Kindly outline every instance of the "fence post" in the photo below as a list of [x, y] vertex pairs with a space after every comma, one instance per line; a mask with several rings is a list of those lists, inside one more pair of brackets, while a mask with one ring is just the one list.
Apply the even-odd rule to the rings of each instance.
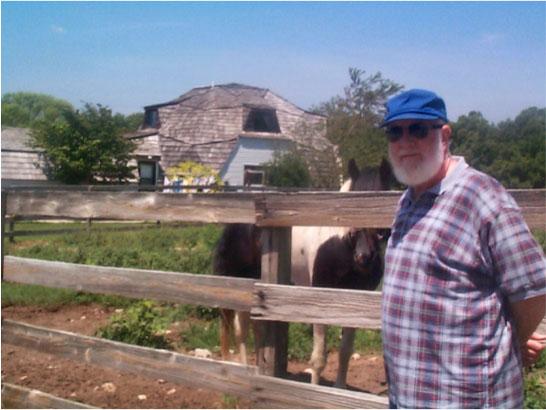
[[[280, 284], [289, 284], [291, 271], [291, 227], [286, 228], [264, 228], [261, 238], [262, 244], [261, 277], [262, 282]], [[288, 323], [284, 322], [268, 321], [258, 321], [259, 330], [262, 334], [262, 342], [258, 349], [258, 355], [257, 360], [259, 372], [264, 375], [278, 377], [286, 375], [287, 367], [288, 329]]]
[[8, 192], [2, 190], [1, 193], [1, 269], [0, 278], [3, 282], [4, 268], [4, 260], [5, 248], [4, 243], [5, 233], [6, 227], [5, 227], [7, 207], [7, 200]]
[[[13, 217], [9, 218], [9, 222], [8, 224], [9, 230], [8, 234], [10, 243], [14, 243], [15, 241], [15, 237], [14, 233], [15, 229], [15, 219], [16, 218]], [[6, 222], [4, 219], [4, 223]]]

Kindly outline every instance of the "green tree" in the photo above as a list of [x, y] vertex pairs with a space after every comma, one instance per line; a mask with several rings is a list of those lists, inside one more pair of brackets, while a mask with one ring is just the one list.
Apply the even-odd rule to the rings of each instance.
[[478, 169], [483, 170], [489, 166], [495, 159], [498, 148], [495, 143], [496, 139], [497, 131], [496, 127], [485, 119], [481, 113], [476, 111], [473, 111], [468, 114], [460, 117], [456, 122], [452, 124], [453, 134], [451, 140], [451, 151], [456, 154], [464, 156], [469, 164]]
[[[513, 121], [509, 120], [499, 124], [499, 145], [503, 147], [500, 160], [493, 163], [490, 169], [492, 174], [501, 180], [507, 179], [510, 187], [515, 188], [546, 188], [546, 112], [546, 108], [531, 107], [522, 111]], [[497, 169], [500, 165], [501, 169]]]
[[383, 77], [380, 71], [365, 78], [365, 71], [354, 68], [349, 68], [350, 84], [344, 88], [344, 95], [334, 97], [328, 101], [317, 106], [313, 110], [328, 117], [327, 138], [339, 147], [339, 152], [342, 159], [344, 173], [347, 168], [347, 162], [353, 157], [362, 167], [374, 167], [379, 166], [383, 158], [387, 158], [387, 143], [382, 130], [377, 129], [384, 114], [384, 105], [388, 98], [402, 90], [404, 86]]
[[60, 116], [63, 111], [73, 109], [72, 105], [67, 101], [53, 97], [49, 95], [29, 92], [19, 92], [15, 93], [8, 93], [3, 96], [1, 104], [2, 126], [7, 126], [28, 128], [33, 126], [38, 121], [54, 121]]
[[384, 79], [380, 71], [365, 78], [364, 79], [365, 71], [355, 68], [349, 68], [350, 84], [344, 88], [344, 95], [334, 97], [327, 102], [320, 104], [315, 110], [327, 116], [338, 115], [342, 115], [359, 118], [371, 125], [378, 125], [382, 118], [384, 113], [384, 105], [388, 98], [399, 91], [403, 89], [403, 86], [388, 79]]
[[312, 182], [308, 165], [300, 154], [295, 149], [294, 151], [282, 152], [276, 152], [272, 160], [264, 164], [266, 180], [266, 184], [270, 186], [281, 187], [310, 187]]
[[117, 125], [125, 132], [132, 132], [137, 131], [140, 126], [143, 122], [144, 118], [144, 113], [135, 113], [125, 116], [122, 114], [118, 113], [113, 116]]
[[546, 110], [532, 107], [522, 111], [514, 120], [508, 120], [495, 125], [489, 122], [478, 112], [474, 111], [461, 117], [452, 125], [453, 133], [451, 150], [454, 154], [463, 155], [470, 165], [496, 178], [505, 186], [509, 188], [544, 188], [546, 184], [545, 149], [546, 136], [545, 125]]
[[44, 149], [50, 172], [54, 179], [71, 184], [97, 182], [122, 182], [131, 176], [131, 168], [127, 164], [134, 147], [133, 143], [123, 137], [121, 128], [113, 118], [111, 110], [106, 107], [99, 105], [85, 104], [83, 111], [75, 111], [71, 109], [65, 109], [57, 119], [53, 121], [43, 120], [36, 122], [31, 132], [32, 146]]

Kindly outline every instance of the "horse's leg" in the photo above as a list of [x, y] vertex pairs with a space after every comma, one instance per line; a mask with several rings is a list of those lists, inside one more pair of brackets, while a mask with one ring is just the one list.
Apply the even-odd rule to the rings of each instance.
[[250, 324], [250, 312], [236, 311], [235, 328], [235, 335], [236, 343], [239, 349], [240, 359], [241, 363], [246, 365], [247, 363], [246, 341]]
[[234, 312], [233, 310], [225, 309], [220, 309], [221, 317], [221, 332], [220, 336], [221, 342], [221, 353], [223, 361], [229, 359], [229, 354], [230, 338], [232, 333], [231, 331], [233, 328]]
[[311, 384], [319, 384], [320, 376], [326, 365], [326, 358], [327, 354], [326, 349], [326, 332], [327, 328], [326, 325], [314, 324], [313, 327], [313, 351], [311, 356], [310, 363], [312, 368], [311, 379]]
[[342, 327], [342, 339], [340, 348], [337, 378], [335, 385], [335, 387], [342, 388], [346, 388], [346, 384], [349, 361], [353, 352], [353, 348], [355, 336], [355, 328]]
[[[254, 344], [255, 350], [256, 356], [258, 353], [262, 345], [264, 337], [264, 321], [262, 321], [250, 320], [254, 335]], [[258, 360], [257, 355], [256, 358], [256, 362], [258, 362]]]

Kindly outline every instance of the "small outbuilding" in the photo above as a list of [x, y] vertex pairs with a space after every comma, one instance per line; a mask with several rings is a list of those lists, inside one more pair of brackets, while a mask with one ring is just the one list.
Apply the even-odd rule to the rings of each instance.
[[264, 183], [263, 164], [271, 160], [275, 152], [295, 149], [307, 160], [313, 180], [320, 186], [333, 188], [339, 181], [339, 160], [336, 147], [326, 139], [326, 117], [303, 110], [267, 89], [232, 83], [228, 84], [195, 88], [176, 99], [165, 103], [146, 106], [144, 123], [137, 132], [127, 136], [136, 143], [135, 158], [141, 184], [156, 184], [169, 183], [165, 173], [166, 169], [187, 161], [192, 161], [209, 166], [218, 172], [223, 181], [231, 185], [260, 185]]
[[1, 178], [3, 187], [18, 186], [23, 185], [28, 186], [50, 184], [47, 172], [46, 163], [44, 159], [43, 151], [30, 146], [30, 130], [26, 128], [6, 127], [1, 130]]

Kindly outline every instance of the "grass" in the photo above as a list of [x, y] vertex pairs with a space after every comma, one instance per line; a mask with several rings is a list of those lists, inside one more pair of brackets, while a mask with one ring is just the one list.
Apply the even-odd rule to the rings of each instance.
[[39, 259], [95, 265], [148, 269], [196, 273], [212, 273], [211, 252], [221, 233], [220, 227], [212, 225], [194, 227], [164, 227], [139, 231], [121, 232], [82, 232], [56, 235], [28, 237], [24, 239], [16, 239], [16, 243], [7, 243], [6, 254]]
[[48, 310], [54, 311], [65, 305], [71, 305], [97, 303], [105, 306], [109, 306], [119, 308], [124, 308], [129, 306], [136, 301], [132, 299], [126, 298], [119, 296], [111, 296], [85, 293], [62, 289], [49, 288], [37, 285], [26, 285], [7, 282], [3, 282], [1, 287], [2, 307], [13, 306], [38, 306]]
[[524, 372], [525, 381], [524, 386], [524, 393], [525, 397], [524, 408], [531, 408], [542, 409], [546, 408], [546, 353], [544, 350], [539, 359], [531, 369], [526, 369]]

